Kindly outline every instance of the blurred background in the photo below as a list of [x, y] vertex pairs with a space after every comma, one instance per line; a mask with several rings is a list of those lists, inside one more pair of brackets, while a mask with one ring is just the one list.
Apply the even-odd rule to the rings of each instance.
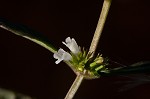
[[[52, 53], [40, 46], [32, 42], [21, 37], [15, 35], [5, 30], [1, 29], [0, 30], [0, 87], [4, 89], [10, 90], [14, 92], [19, 93], [33, 97], [37, 99], [63, 99], [68, 91], [76, 76], [68, 66], [63, 62], [57, 65], [55, 64], [55, 60]], [[67, 49], [62, 43], [66, 37], [71, 37], [75, 38], [79, 46], [84, 47], [88, 49], [90, 45], [97, 23], [100, 13], [103, 2], [103, 0], [54, 0], [56, 1], [48, 0], [4, 0], [0, 2], [0, 16], [6, 19], [15, 23], [23, 24], [41, 33], [51, 40], [52, 44], [59, 48]], [[97, 51], [98, 52], [102, 53], [104, 57], [107, 57], [114, 61], [118, 62], [125, 65], [129, 65], [141, 61], [145, 61], [150, 60], [150, 10], [149, 0], [112, 0], [112, 4], [107, 19], [100, 41]], [[74, 98], [75, 99], [134, 99], [149, 99], [150, 97], [149, 90], [150, 92], [150, 82], [133, 88], [125, 91], [120, 91], [120, 89], [128, 83], [124, 83], [129, 79], [118, 76], [114, 77], [103, 77], [99, 79], [93, 80], [85, 80], [82, 84]], [[120, 83], [116, 83], [119, 81]]]

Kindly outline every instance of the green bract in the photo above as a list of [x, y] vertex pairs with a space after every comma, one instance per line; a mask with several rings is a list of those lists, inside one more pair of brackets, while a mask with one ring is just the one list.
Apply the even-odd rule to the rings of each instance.
[[[85, 76], [85, 78], [90, 79], [99, 78], [100, 76], [98, 73], [99, 71], [104, 72], [108, 72], [108, 68], [106, 68], [108, 64], [108, 60], [102, 57], [103, 56], [98, 54], [96, 57], [92, 57], [92, 53], [88, 53], [88, 51], [87, 51], [83, 49], [82, 48], [82, 52], [81, 50], [78, 54], [75, 54], [71, 53], [72, 59], [71, 58], [70, 62], [72, 65], [74, 69]], [[86, 71], [85, 73], [83, 72]]]

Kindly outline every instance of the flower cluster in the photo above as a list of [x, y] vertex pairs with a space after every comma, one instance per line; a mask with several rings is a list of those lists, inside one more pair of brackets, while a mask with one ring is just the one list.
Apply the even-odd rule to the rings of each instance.
[[101, 75], [99, 75], [99, 71], [103, 72], [107, 72], [107, 68], [106, 67], [107, 63], [106, 59], [103, 58], [101, 54], [100, 56], [99, 54], [95, 57], [91, 57], [92, 55], [92, 53], [88, 53], [86, 50], [82, 49], [80, 49], [80, 48], [77, 44], [74, 38], [67, 37], [65, 41], [66, 42], [61, 42], [69, 48], [71, 52], [69, 53], [65, 51], [61, 48], [57, 51], [59, 52], [54, 53], [53, 57], [58, 60], [55, 63], [57, 64], [61, 62], [62, 61], [67, 61], [72, 64], [73, 68], [73, 70], [74, 68], [76, 72], [77, 71], [81, 73], [83, 73], [84, 70], [88, 71], [84, 74], [85, 78], [97, 78]]

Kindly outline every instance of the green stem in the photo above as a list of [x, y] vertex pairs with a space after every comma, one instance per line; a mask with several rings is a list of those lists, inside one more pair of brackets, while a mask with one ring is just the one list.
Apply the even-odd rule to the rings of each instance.
[[[92, 42], [90, 47], [89, 52], [92, 52], [93, 54], [93, 56], [95, 52], [100, 38], [102, 32], [105, 22], [106, 19], [108, 14], [109, 9], [111, 4], [111, 0], [104, 0], [104, 1], [101, 13], [97, 26], [96, 30], [94, 34]], [[84, 78], [84, 74], [86, 73], [86, 69], [83, 74], [78, 74], [76, 78], [68, 92], [65, 98], [66, 99], [73, 99], [74, 96], [82, 82]]]

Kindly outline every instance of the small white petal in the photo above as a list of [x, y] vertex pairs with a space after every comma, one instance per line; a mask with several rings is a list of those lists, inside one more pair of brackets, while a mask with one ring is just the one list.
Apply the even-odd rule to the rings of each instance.
[[67, 61], [71, 60], [72, 57], [69, 53], [65, 52], [62, 57], [63, 59], [63, 60]]
[[57, 59], [61, 58], [63, 54], [65, 51], [64, 50], [60, 48], [58, 51], [59, 52], [54, 53], [53, 57], [56, 59]]
[[67, 37], [65, 41], [67, 42], [65, 43], [70, 43], [71, 42], [71, 38], [69, 37]]
[[68, 47], [72, 53], [77, 54], [80, 50], [80, 49], [76, 42], [74, 38], [71, 39], [70, 37], [67, 37], [65, 41], [66, 42], [61, 42]]
[[60, 48], [58, 51], [59, 52], [54, 53], [53, 57], [56, 59], [58, 60], [55, 62], [57, 64], [64, 60], [67, 61], [71, 60], [72, 56], [67, 52]]
[[54, 63], [58, 64], [62, 61], [64, 60], [59, 59]]

